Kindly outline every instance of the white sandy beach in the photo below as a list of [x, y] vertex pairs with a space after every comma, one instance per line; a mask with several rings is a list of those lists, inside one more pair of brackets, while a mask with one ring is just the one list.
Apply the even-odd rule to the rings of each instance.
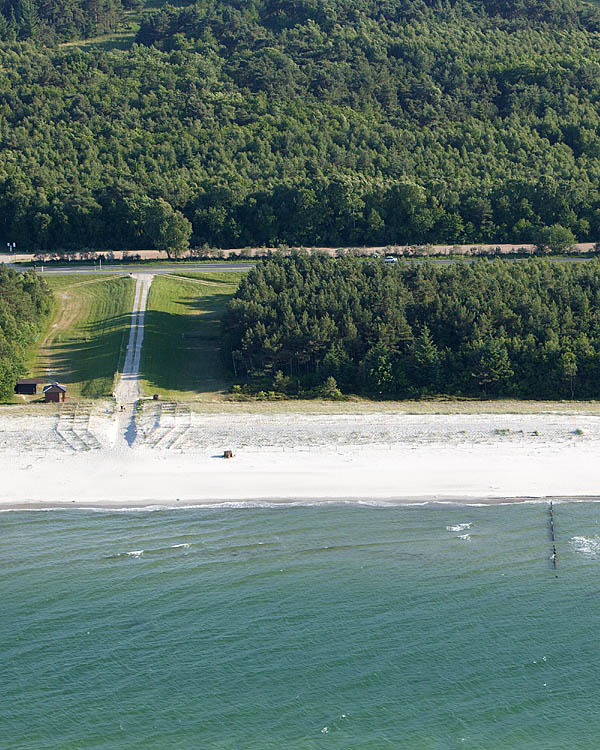
[[[572, 498], [600, 496], [600, 417], [553, 414], [513, 415], [461, 415], [351, 414], [325, 415], [190, 414], [189, 410], [157, 417], [150, 407], [138, 421], [138, 436], [131, 448], [121, 438], [117, 415], [82, 417], [19, 416], [15, 410], [0, 416], [0, 504], [1, 508], [85, 506], [112, 507], [203, 504], [248, 501], [274, 502], [340, 500], [419, 502], [427, 500], [466, 502], [491, 502], [529, 498], [561, 497]], [[233, 449], [234, 459], [224, 460], [221, 456], [224, 449]]]

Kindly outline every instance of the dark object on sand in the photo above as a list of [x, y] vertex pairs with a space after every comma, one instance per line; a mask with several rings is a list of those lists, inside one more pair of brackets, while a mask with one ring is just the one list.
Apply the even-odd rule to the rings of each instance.
[[223, 455], [223, 459], [224, 458], [228, 459], [233, 458], [233, 452], [230, 450], [225, 450]]
[[155, 393], [153, 396], [153, 400], [159, 400], [159, 394]]

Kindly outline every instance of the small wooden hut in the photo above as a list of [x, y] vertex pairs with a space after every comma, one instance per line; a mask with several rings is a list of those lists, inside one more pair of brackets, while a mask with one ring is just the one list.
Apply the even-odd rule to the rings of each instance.
[[53, 383], [48, 385], [43, 388], [46, 403], [51, 402], [57, 403], [64, 402], [67, 388], [57, 383]]
[[15, 386], [15, 393], [25, 395], [35, 395], [37, 392], [37, 386], [47, 381], [42, 378], [19, 378]]

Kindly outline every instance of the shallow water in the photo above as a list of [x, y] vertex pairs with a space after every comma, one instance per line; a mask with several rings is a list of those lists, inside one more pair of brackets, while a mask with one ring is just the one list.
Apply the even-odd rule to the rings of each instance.
[[559, 569], [553, 570], [547, 505], [536, 503], [488, 507], [429, 506], [415, 507], [323, 506], [267, 508], [221, 508], [127, 513], [78, 511], [0, 513], [0, 671], [3, 697], [0, 701], [0, 746], [17, 750], [116, 748], [265, 750], [327, 748], [346, 750], [479, 748], [543, 750], [597, 747], [600, 725], [598, 624], [600, 620], [600, 503], [567, 503], [554, 506]]

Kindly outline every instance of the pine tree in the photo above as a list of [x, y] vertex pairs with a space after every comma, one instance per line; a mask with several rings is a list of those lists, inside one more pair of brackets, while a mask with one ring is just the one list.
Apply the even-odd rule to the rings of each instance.
[[38, 27], [38, 19], [36, 7], [33, 0], [17, 0], [15, 15], [18, 27], [18, 35], [20, 39], [27, 39], [35, 37]]
[[496, 395], [505, 392], [514, 373], [506, 348], [501, 341], [494, 339], [489, 339], [478, 346], [478, 356], [474, 376], [485, 394]]
[[571, 399], [574, 399], [574, 379], [577, 373], [577, 359], [572, 350], [566, 350], [561, 354], [560, 365], [563, 375], [569, 382]]
[[423, 325], [419, 334], [415, 340], [413, 354], [416, 367], [416, 382], [429, 390], [434, 390], [438, 388], [439, 372], [439, 352], [427, 325]]

